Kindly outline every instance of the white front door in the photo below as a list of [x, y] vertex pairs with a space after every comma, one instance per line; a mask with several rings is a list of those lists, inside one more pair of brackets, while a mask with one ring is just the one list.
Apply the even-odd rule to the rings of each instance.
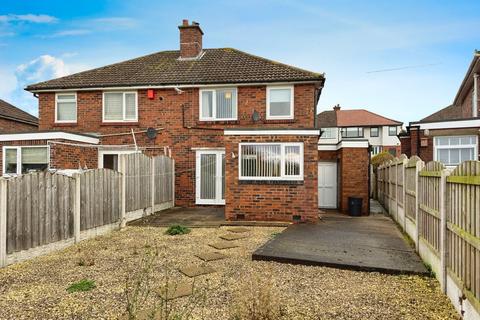
[[202, 204], [225, 205], [225, 152], [218, 150], [197, 150], [196, 155], [196, 204]]
[[324, 208], [337, 208], [337, 164], [334, 162], [318, 162], [318, 201], [319, 207]]

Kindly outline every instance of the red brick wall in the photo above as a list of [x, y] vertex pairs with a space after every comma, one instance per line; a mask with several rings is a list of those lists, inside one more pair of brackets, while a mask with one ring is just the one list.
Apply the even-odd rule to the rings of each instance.
[[0, 118], [0, 133], [11, 133], [28, 132], [38, 131], [38, 126], [16, 121], [3, 118]]
[[343, 212], [347, 212], [348, 208], [348, 197], [359, 197], [363, 199], [362, 208], [362, 214], [367, 215], [369, 206], [369, 164], [370, 156], [367, 148], [343, 148], [339, 150], [340, 162], [340, 175], [341, 179], [340, 184], [340, 210]]
[[[227, 188], [225, 196], [226, 200], [225, 212], [227, 220], [235, 220], [238, 214], [244, 214], [246, 220], [292, 221], [294, 215], [300, 215], [302, 221], [315, 222], [318, 218], [318, 183], [317, 179], [318, 161], [318, 154], [317, 149], [318, 137], [314, 136], [225, 136], [226, 166], [226, 182]], [[238, 164], [239, 142], [304, 142], [304, 180], [297, 182], [278, 182], [274, 184], [264, 184], [248, 181], [239, 181]], [[237, 157], [232, 157], [233, 152]]]
[[192, 26], [188, 26], [188, 20], [187, 25], [179, 26], [180, 32], [180, 54], [182, 58], [188, 58], [197, 57], [200, 53], [202, 49], [202, 33], [199, 27]]
[[[315, 88], [314, 84], [295, 85], [294, 95], [295, 109], [295, 120], [271, 121], [265, 120], [266, 104], [266, 86], [238, 86], [238, 120], [222, 122], [199, 122], [199, 90], [195, 88], [183, 89], [184, 93], [178, 94], [174, 89], [163, 89], [155, 90], [155, 98], [151, 101], [147, 96], [147, 90], [138, 90], [138, 123], [102, 123], [102, 91], [77, 91], [77, 124], [60, 125], [54, 123], [55, 105], [55, 93], [39, 93], [40, 115], [40, 130], [54, 130], [89, 133], [110, 134], [124, 134], [101, 138], [101, 143], [111, 145], [130, 145], [134, 143], [130, 130], [141, 131], [149, 127], [162, 128], [154, 140], [149, 140], [143, 132], [135, 135], [139, 147], [149, 147], [150, 153], [155, 154], [163, 153], [163, 147], [167, 146], [171, 148], [176, 165], [176, 203], [180, 206], [193, 206], [195, 202], [195, 151], [191, 148], [198, 147], [224, 147], [223, 129], [240, 127], [277, 128], [312, 128], [314, 116]], [[254, 123], [251, 116], [254, 110], [260, 113], [262, 120]]]

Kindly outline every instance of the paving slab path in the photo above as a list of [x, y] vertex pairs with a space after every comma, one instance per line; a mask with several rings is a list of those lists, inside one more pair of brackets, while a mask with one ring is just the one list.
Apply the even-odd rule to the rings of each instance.
[[324, 216], [317, 224], [298, 224], [290, 226], [281, 233], [255, 251], [252, 255], [252, 259], [293, 263], [309, 265], [319, 265], [366, 271], [379, 271], [389, 273], [426, 274], [427, 270], [414, 250], [406, 241], [404, 237], [390, 218], [380, 215], [365, 217], [350, 217], [338, 214]]
[[207, 262], [212, 261], [218, 260], [225, 259], [227, 256], [218, 252], [203, 252], [195, 255], [197, 257], [202, 260]]
[[244, 239], [248, 237], [249, 236], [245, 234], [231, 233], [229, 234], [220, 235], [219, 238], [224, 239], [222, 240], [232, 241], [237, 240]]
[[218, 250], [222, 250], [227, 249], [234, 248], [238, 247], [238, 245], [229, 241], [222, 240], [208, 245]]
[[200, 266], [192, 265], [190, 266], [181, 267], [180, 266], [179, 271], [185, 275], [191, 278], [212, 273], [216, 271], [212, 268], [208, 266]]

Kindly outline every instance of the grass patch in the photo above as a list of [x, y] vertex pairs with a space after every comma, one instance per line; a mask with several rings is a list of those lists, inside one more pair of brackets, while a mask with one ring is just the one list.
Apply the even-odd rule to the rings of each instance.
[[172, 235], [178, 235], [187, 234], [191, 232], [191, 229], [187, 227], [179, 225], [172, 225], [166, 230], [165, 234]]
[[92, 280], [84, 279], [80, 281], [72, 284], [66, 289], [68, 293], [80, 292], [89, 291], [95, 288], [96, 286], [94, 281]]
[[274, 238], [281, 234], [281, 232], [273, 232], [271, 235], [272, 238]]

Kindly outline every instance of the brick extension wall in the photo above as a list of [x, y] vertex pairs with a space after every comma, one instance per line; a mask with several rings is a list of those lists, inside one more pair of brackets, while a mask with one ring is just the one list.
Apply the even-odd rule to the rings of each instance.
[[[162, 128], [154, 140], [149, 140], [143, 132], [135, 135], [139, 147], [149, 147], [149, 154], [162, 154], [164, 145], [171, 148], [176, 168], [176, 203], [180, 206], [195, 206], [195, 151], [191, 148], [198, 147], [224, 147], [223, 129], [239, 127], [264, 128], [312, 128], [314, 116], [315, 88], [313, 84], [294, 85], [295, 120], [265, 120], [266, 108], [266, 86], [238, 86], [238, 121], [208, 122], [199, 121], [199, 88], [185, 88], [183, 93], [179, 94], [173, 89], [161, 89], [155, 90], [155, 98], [151, 100], [147, 98], [147, 90], [138, 90], [138, 123], [102, 123], [102, 91], [77, 91], [77, 124], [54, 124], [55, 106], [55, 93], [39, 93], [40, 119], [40, 130], [51, 130], [87, 133], [112, 134], [124, 133], [120, 135], [110, 136], [101, 138], [101, 144], [114, 145], [130, 145], [134, 143], [130, 130], [140, 131], [149, 127]], [[256, 123], [251, 119], [254, 110], [260, 114], [261, 120]]]
[[343, 212], [347, 212], [348, 208], [348, 197], [359, 197], [363, 199], [362, 206], [362, 214], [367, 216], [369, 205], [369, 165], [370, 156], [367, 148], [343, 148], [339, 150], [340, 164], [341, 187], [340, 190], [340, 210]]
[[26, 123], [8, 119], [2, 118], [0, 118], [0, 133], [4, 134], [5, 133], [13, 133], [26, 132], [30, 132], [37, 131], [39, 126]]
[[[299, 215], [302, 221], [315, 222], [318, 218], [318, 177], [317, 173], [318, 167], [317, 136], [225, 136], [226, 166], [226, 198], [225, 215], [228, 220], [236, 220], [238, 214], [244, 215], [246, 220], [292, 221], [294, 215]], [[260, 182], [243, 181], [239, 180], [238, 165], [239, 159], [238, 155], [239, 149], [237, 145], [241, 142], [304, 142], [304, 181], [294, 182], [279, 181], [274, 184], [267, 184]], [[231, 156], [235, 153], [235, 159]]]

